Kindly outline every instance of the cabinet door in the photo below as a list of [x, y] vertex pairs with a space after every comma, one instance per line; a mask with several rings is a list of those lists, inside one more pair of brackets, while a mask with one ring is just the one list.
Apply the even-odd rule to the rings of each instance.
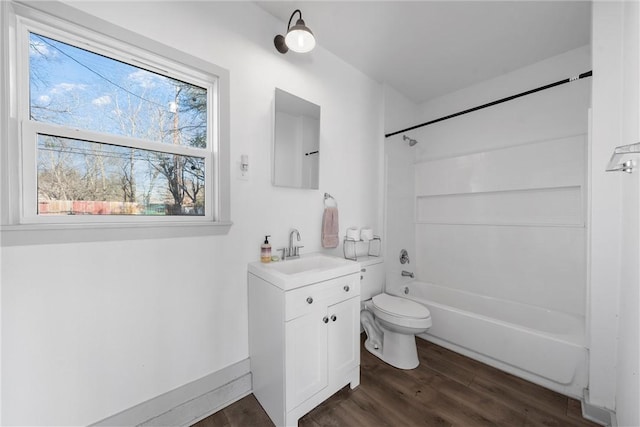
[[358, 297], [355, 297], [331, 306], [328, 309], [328, 315], [330, 320], [328, 352], [329, 356], [329, 367], [330, 375], [335, 375], [340, 376], [352, 368], [359, 364], [360, 358], [359, 328], [360, 326], [360, 301]]
[[289, 321], [285, 323], [286, 335], [285, 345], [286, 393], [286, 409], [290, 410], [309, 398], [328, 385], [327, 341], [329, 325], [323, 320], [327, 317], [326, 306], [321, 307], [305, 315]]

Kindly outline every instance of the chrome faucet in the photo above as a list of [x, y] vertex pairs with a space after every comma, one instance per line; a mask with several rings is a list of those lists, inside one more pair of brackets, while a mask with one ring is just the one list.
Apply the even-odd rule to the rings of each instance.
[[403, 270], [401, 273], [401, 274], [403, 277], [407, 277], [414, 278], [414, 273]]
[[290, 256], [294, 256], [297, 251], [297, 247], [294, 246], [294, 234], [297, 238], [297, 241], [300, 241], [300, 234], [298, 230], [297, 229], [293, 229], [290, 233], [289, 240], [289, 252]]
[[300, 256], [299, 249], [305, 246], [294, 246], [294, 235], [299, 242], [301, 239], [299, 231], [297, 229], [293, 229], [290, 233], [289, 238], [289, 248], [279, 248], [282, 252], [282, 259], [283, 261], [289, 258], [297, 258]]

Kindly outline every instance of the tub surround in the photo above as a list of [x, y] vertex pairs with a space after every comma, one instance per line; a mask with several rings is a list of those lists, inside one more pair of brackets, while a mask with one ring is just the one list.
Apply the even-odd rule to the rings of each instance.
[[420, 280], [511, 301], [530, 304], [558, 311], [584, 316], [586, 303], [586, 276], [585, 181], [586, 135], [575, 135], [442, 158], [418, 160], [414, 165], [415, 189], [416, 275]]
[[[586, 275], [587, 127], [591, 79], [583, 79], [575, 82], [409, 132], [407, 136], [422, 142], [411, 147], [398, 136], [388, 138], [385, 147], [387, 166], [386, 253], [396, 254], [403, 247], [411, 254], [411, 270], [416, 277], [414, 295], [429, 290], [427, 295], [415, 299], [425, 301], [433, 316], [433, 326], [423, 337], [529, 380], [574, 397], [580, 397], [587, 384], [587, 355], [585, 332], [587, 281]], [[590, 67], [590, 46], [585, 46], [414, 107], [418, 123], [551, 81], [582, 72]], [[388, 291], [404, 297], [402, 286], [412, 280], [401, 276], [404, 266], [395, 261], [388, 269]], [[483, 313], [484, 304], [493, 300], [520, 317], [508, 321], [496, 319], [493, 307]], [[463, 306], [471, 295], [477, 296], [472, 305]], [[440, 301], [446, 292], [454, 301]], [[552, 331], [559, 323], [567, 329]]]
[[[385, 146], [387, 162], [386, 253], [396, 254], [404, 246], [412, 255], [412, 268], [418, 280], [485, 295], [538, 306], [580, 316], [585, 316], [586, 298], [586, 280], [587, 126], [591, 79], [585, 79], [410, 132], [409, 136], [422, 142], [412, 147], [401, 141], [401, 136], [388, 138]], [[572, 75], [590, 67], [590, 47], [585, 46], [417, 106], [418, 123], [526, 88], [534, 87], [559, 75]], [[389, 267], [392, 277], [401, 272], [400, 263]]]

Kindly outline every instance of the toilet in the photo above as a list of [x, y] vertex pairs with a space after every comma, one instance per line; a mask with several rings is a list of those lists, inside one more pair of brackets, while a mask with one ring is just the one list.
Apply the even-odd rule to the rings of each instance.
[[371, 257], [361, 261], [361, 325], [367, 336], [365, 347], [368, 351], [390, 365], [402, 369], [415, 369], [419, 364], [415, 339], [416, 334], [424, 333], [432, 324], [430, 312], [426, 307], [414, 301], [384, 293], [385, 274], [383, 258]]

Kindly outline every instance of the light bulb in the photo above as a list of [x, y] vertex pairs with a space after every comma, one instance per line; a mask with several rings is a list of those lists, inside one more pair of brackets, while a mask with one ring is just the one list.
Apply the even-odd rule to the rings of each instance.
[[305, 53], [310, 51], [314, 48], [316, 43], [313, 34], [307, 30], [294, 28], [288, 32], [285, 38], [285, 43], [292, 51], [300, 53]]

